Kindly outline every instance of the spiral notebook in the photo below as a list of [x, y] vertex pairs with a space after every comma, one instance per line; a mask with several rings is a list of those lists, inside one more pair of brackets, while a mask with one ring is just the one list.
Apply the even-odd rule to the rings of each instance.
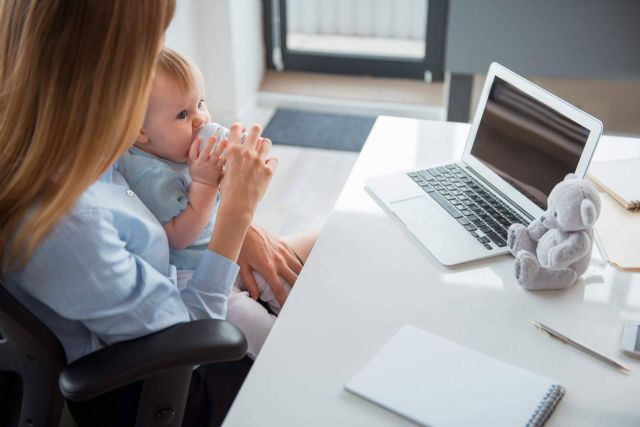
[[382, 407], [421, 425], [438, 427], [443, 426], [543, 426], [565, 393], [564, 388], [556, 382], [523, 369], [505, 363], [412, 326], [406, 325], [346, 385], [347, 390]]

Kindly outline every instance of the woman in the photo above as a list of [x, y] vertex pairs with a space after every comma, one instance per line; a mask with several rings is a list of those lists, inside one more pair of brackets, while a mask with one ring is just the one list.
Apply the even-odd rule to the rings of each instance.
[[[175, 268], [168, 263], [168, 242], [162, 228], [117, 173], [112, 172], [113, 163], [131, 144], [142, 125], [157, 53], [163, 45], [164, 33], [174, 13], [174, 0], [52, 0], [32, 1], [8, 0], [2, 3], [0, 16], [0, 229], [4, 279], [7, 289], [58, 336], [70, 362], [105, 345], [149, 334], [177, 323], [200, 318], [224, 318], [228, 293], [239, 269], [237, 261], [244, 243], [247, 254], [269, 253], [266, 242], [273, 248], [284, 245], [252, 227], [250, 243], [244, 242], [257, 204], [264, 193], [278, 162], [268, 156], [270, 141], [260, 138], [261, 127], [253, 126], [244, 145], [239, 143], [240, 126], [234, 126], [226, 158], [227, 168], [222, 185], [223, 199], [209, 248], [185, 290], [179, 291], [175, 285]], [[103, 424], [122, 425], [131, 423], [134, 415], [122, 409], [138, 391], [134, 388], [116, 391], [108, 399], [70, 408], [80, 418], [97, 414]], [[209, 416], [207, 372], [195, 372], [184, 424], [197, 424]], [[214, 416], [223, 419], [225, 408], [214, 408]], [[106, 405], [118, 405], [119, 411], [98, 410]], [[244, 261], [249, 266], [266, 263], [264, 255], [258, 262]], [[116, 412], [124, 417], [116, 420], [105, 419]]]

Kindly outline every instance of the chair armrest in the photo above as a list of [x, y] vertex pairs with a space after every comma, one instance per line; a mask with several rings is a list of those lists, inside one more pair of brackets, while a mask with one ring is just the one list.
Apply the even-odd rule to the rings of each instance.
[[208, 319], [181, 323], [150, 335], [127, 341], [115, 343], [78, 359], [64, 368], [59, 379], [59, 384], [62, 394], [70, 400], [86, 400], [135, 382], [179, 367], [235, 360], [242, 358], [247, 351], [247, 342], [241, 331], [233, 325], [223, 320]]

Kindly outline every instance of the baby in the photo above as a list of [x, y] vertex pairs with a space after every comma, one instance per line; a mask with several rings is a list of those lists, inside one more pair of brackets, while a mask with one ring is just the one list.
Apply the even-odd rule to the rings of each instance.
[[[118, 169], [127, 180], [131, 188], [163, 225], [169, 239], [171, 263], [178, 269], [178, 287], [187, 282], [206, 248], [213, 230], [220, 198], [219, 183], [223, 176], [223, 154], [227, 141], [217, 141], [215, 137], [202, 141], [197, 134], [211, 118], [205, 103], [204, 84], [200, 71], [188, 59], [166, 47], [160, 54], [143, 126], [134, 145], [119, 161]], [[253, 300], [245, 290], [242, 281], [238, 276], [228, 301], [227, 319], [241, 329], [248, 341], [248, 356], [256, 357], [276, 319], [260, 302]], [[265, 279], [254, 272], [260, 291], [260, 299], [265, 302], [273, 313], [278, 314], [281, 307]], [[291, 288], [282, 280], [287, 295]]]

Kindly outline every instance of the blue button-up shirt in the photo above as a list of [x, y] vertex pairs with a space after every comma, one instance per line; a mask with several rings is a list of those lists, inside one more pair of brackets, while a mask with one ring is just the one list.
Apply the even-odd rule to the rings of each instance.
[[81, 196], [70, 213], [63, 218], [38, 248], [23, 270], [5, 274], [6, 287], [19, 301], [54, 332], [63, 345], [69, 362], [109, 344], [146, 335], [178, 323], [201, 318], [225, 318], [228, 294], [240, 268], [237, 264], [219, 254], [206, 250], [186, 288], [179, 290], [176, 283], [176, 268], [169, 263], [169, 244], [163, 228], [145, 206], [128, 187], [125, 180], [117, 173], [110, 170]]

